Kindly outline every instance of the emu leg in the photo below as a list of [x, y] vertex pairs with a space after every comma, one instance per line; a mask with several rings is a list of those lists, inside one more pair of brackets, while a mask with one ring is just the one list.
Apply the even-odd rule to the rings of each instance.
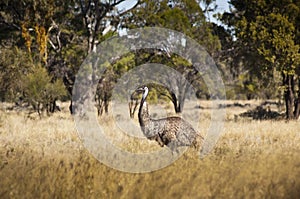
[[162, 148], [164, 145], [164, 143], [160, 136], [161, 135], [156, 135], [152, 137], [149, 137], [148, 139], [157, 141]]

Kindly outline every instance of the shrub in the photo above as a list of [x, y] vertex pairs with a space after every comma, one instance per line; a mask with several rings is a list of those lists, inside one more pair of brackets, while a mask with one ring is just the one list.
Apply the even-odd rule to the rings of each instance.
[[33, 71], [24, 77], [24, 83], [23, 87], [24, 97], [25, 102], [29, 103], [40, 116], [42, 112], [46, 110], [48, 114], [54, 112], [55, 106], [55, 101], [62, 98], [66, 95], [66, 91], [63, 82], [59, 80], [52, 81], [52, 77], [48, 73], [46, 69], [40, 66], [36, 66]]

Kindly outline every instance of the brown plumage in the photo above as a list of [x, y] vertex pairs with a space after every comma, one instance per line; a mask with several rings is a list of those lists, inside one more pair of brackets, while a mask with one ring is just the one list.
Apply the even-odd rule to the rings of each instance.
[[162, 148], [165, 145], [169, 147], [172, 151], [177, 150], [178, 147], [185, 146], [189, 146], [194, 145], [192, 146], [198, 147], [200, 143], [199, 142], [203, 139], [201, 135], [195, 131], [191, 125], [180, 117], [170, 117], [159, 119], [154, 119], [150, 118], [147, 104], [146, 99], [148, 95], [148, 89], [145, 85], [145, 87], [137, 89], [136, 92], [142, 92], [143, 94], [140, 104], [138, 115], [140, 125], [143, 132], [145, 136], [149, 139], [157, 141]]

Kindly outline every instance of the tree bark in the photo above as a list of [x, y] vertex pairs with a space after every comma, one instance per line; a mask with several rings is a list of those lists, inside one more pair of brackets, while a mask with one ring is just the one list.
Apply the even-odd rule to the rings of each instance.
[[294, 91], [294, 77], [293, 75], [283, 74], [283, 85], [285, 86], [284, 95], [285, 102], [286, 106], [286, 118], [289, 120], [294, 119], [294, 112], [293, 110], [295, 102]]
[[181, 111], [181, 106], [179, 101], [176, 95], [177, 94], [171, 93], [171, 100], [173, 104], [175, 112], [177, 113], [181, 113], [182, 109]]
[[300, 114], [300, 80], [298, 77], [298, 87], [297, 100], [296, 98], [295, 103], [294, 118], [297, 119], [298, 119]]

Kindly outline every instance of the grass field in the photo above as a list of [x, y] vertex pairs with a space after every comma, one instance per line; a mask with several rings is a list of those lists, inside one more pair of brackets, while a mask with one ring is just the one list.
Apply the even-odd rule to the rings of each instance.
[[[67, 107], [64, 111], [42, 119], [28, 119], [25, 113], [5, 110], [2, 105], [0, 113], [0, 198], [300, 198], [300, 121], [254, 121], [247, 119], [233, 119], [235, 114], [248, 110], [240, 107], [228, 108], [222, 135], [212, 153], [203, 159], [199, 159], [199, 153], [194, 149], [190, 149], [178, 160], [166, 168], [148, 173], [138, 174], [127, 173], [112, 169], [99, 162], [85, 149], [77, 135], [73, 119], [67, 112]], [[105, 116], [98, 119], [108, 130], [114, 121], [113, 116]], [[201, 125], [206, 127], [210, 125], [209, 117], [200, 117]], [[200, 114], [207, 115], [210, 109], [200, 109]], [[153, 147], [157, 147], [153, 141]]]

